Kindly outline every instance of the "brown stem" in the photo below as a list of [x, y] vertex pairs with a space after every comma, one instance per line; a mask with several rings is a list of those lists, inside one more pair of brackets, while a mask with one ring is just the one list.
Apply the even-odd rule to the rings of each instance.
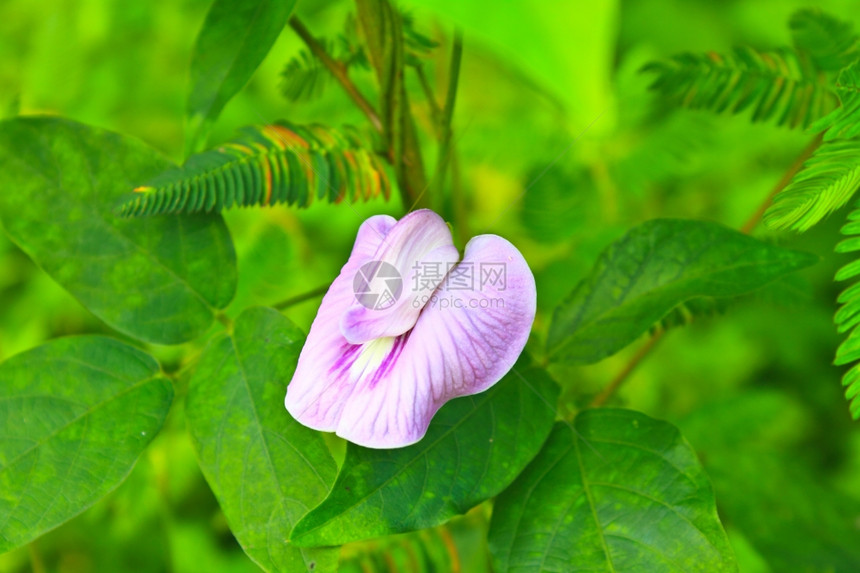
[[[801, 168], [806, 160], [810, 157], [821, 144], [823, 133], [819, 133], [802, 151], [783, 175], [768, 195], [739, 230], [745, 234], [749, 234], [761, 220], [776, 195], [786, 187]], [[590, 407], [600, 407], [612, 396], [656, 345], [666, 331], [660, 331], [644, 344], [619, 373], [591, 402]]]
[[32, 570], [33, 573], [45, 573], [46, 569], [43, 561], [36, 544], [36, 541], [33, 541], [28, 544], [28, 548], [29, 552]]
[[312, 52], [323, 64], [340, 84], [345, 91], [368, 118], [376, 131], [382, 133], [382, 124], [378, 114], [371, 104], [360, 92], [348, 76], [346, 66], [329, 55], [321, 43], [316, 39], [296, 16], [292, 16], [289, 21], [289, 25], [300, 37]]
[[817, 135], [804, 149], [781, 178], [758, 208], [749, 218], [740, 229], [743, 233], [748, 234], [756, 227], [773, 201], [774, 197], [786, 187], [800, 170], [807, 159], [812, 155], [822, 142], [823, 131]]
[[325, 285], [308, 292], [292, 297], [271, 306], [279, 311], [289, 307], [324, 295], [328, 290], [329, 286]]
[[627, 379], [640, 363], [650, 352], [666, 332], [662, 330], [651, 337], [637, 352], [618, 374], [590, 403], [590, 407], [599, 407], [603, 405]]

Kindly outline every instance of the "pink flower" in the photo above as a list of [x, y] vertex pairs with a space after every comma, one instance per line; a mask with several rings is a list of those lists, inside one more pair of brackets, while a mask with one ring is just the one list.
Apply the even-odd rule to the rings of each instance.
[[479, 235], [468, 242], [462, 262], [445, 221], [431, 210], [419, 210], [398, 220], [382, 215], [369, 218], [361, 225], [350, 257], [324, 297], [287, 390], [285, 405], [292, 416], [307, 427], [332, 432], [354, 443], [371, 448], [393, 448], [413, 444], [423, 437], [433, 416], [444, 403], [453, 398], [480, 393], [498, 382], [511, 368], [525, 346], [536, 311], [535, 280], [521, 253], [508, 241], [496, 235]]

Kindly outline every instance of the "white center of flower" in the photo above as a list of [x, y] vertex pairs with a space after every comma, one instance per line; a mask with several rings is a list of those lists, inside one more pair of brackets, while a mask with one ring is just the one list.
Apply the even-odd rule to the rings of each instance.
[[350, 368], [350, 373], [356, 381], [366, 372], [373, 372], [380, 366], [393, 347], [397, 337], [381, 337], [369, 341], [363, 344], [356, 359]]

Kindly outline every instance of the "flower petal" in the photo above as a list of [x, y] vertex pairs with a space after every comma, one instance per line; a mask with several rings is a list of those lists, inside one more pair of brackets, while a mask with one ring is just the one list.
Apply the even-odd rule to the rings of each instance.
[[384, 359], [371, 361], [376, 369], [359, 376], [337, 424], [337, 434], [360, 445], [376, 448], [402, 447], [416, 442], [423, 437], [434, 414], [449, 399], [481, 392], [493, 385], [510, 370], [525, 346], [536, 312], [536, 294], [534, 277], [519, 251], [505, 239], [494, 235], [483, 235], [472, 239], [467, 246], [464, 260], [452, 272], [472, 268], [475, 281], [472, 290], [455, 290], [452, 283], [442, 286], [423, 310], [413, 330], [386, 343]]
[[355, 300], [353, 282], [355, 274], [362, 265], [372, 260], [379, 247], [396, 223], [394, 218], [383, 214], [369, 218], [361, 225], [350, 257], [324, 297], [300, 355], [294, 376], [288, 386], [285, 402], [286, 408], [295, 419], [311, 428], [324, 431], [334, 431], [344, 404], [352, 391], [353, 385], [349, 380], [324, 374], [328, 369], [337, 365], [357, 349], [345, 341], [340, 331], [339, 324], [342, 314]]
[[[451, 266], [459, 260], [459, 254], [453, 243], [449, 228], [442, 218], [432, 211], [424, 209], [413, 212], [404, 217], [391, 229], [373, 257], [374, 260], [391, 266], [388, 273], [381, 272], [387, 267], [376, 265], [369, 266], [365, 284], [371, 292], [382, 292], [386, 287], [387, 281], [396, 281], [399, 277], [401, 287], [399, 295], [386, 300], [391, 304], [370, 306], [358, 300], [346, 309], [341, 320], [341, 331], [346, 340], [353, 344], [359, 344], [384, 337], [395, 337], [405, 333], [415, 325], [424, 303], [439, 285]], [[437, 272], [426, 272], [432, 268]]]

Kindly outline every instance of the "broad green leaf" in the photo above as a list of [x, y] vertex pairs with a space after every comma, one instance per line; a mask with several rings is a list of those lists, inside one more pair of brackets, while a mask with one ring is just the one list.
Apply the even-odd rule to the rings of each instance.
[[436, 526], [497, 494], [510, 484], [539, 450], [552, 426], [557, 393], [555, 383], [541, 369], [517, 366], [493, 388], [483, 393], [450, 401], [438, 412], [423, 439], [414, 445], [399, 449], [377, 450], [349, 444], [343, 466], [329, 496], [297, 524], [291, 537], [295, 544], [303, 546], [334, 545], [356, 540]]
[[116, 200], [132, 187], [172, 166], [159, 154], [136, 140], [64, 119], [45, 117], [24, 117], [0, 123], [0, 183], [11, 192], [0, 193], [0, 217], [7, 233], [36, 263], [98, 317], [117, 330], [147, 342], [172, 344], [194, 339], [211, 325], [215, 312], [229, 303], [235, 290], [236, 276], [235, 254], [229, 233], [220, 216], [159, 217], [142, 220], [119, 220], [114, 211]]
[[553, 361], [574, 364], [594, 363], [620, 350], [647, 330], [678, 305], [697, 297], [733, 297], [753, 291], [782, 276], [817, 262], [815, 255], [773, 246], [712, 222], [662, 219], [646, 222], [634, 228], [604, 251], [589, 276], [582, 280], [567, 299], [555, 310], [548, 338], [548, 350]]
[[248, 555], [266, 571], [335, 571], [338, 555], [334, 549], [301, 549], [291, 546], [287, 540], [294, 523], [327, 494], [334, 479], [336, 467], [320, 434], [301, 425], [290, 417], [283, 404], [286, 386], [292, 375], [305, 337], [294, 324], [273, 309], [257, 307], [244, 311], [235, 322], [233, 335], [221, 335], [209, 344], [190, 382], [186, 406], [189, 425], [201, 467], [223, 510], [233, 533]]
[[637, 412], [613, 409], [583, 410], [571, 426], [558, 422], [541, 452], [511, 487], [496, 499], [488, 538], [496, 572], [628, 571], [710, 573], [738, 570], [728, 540], [719, 519], [711, 486], [692, 449], [674, 426]]
[[268, 53], [284, 27], [297, 0], [214, 0], [199, 33], [193, 50], [190, 71], [190, 91], [187, 104], [188, 130], [186, 136], [186, 154], [198, 151], [204, 143], [209, 130], [228, 101], [243, 88]]
[[59, 339], [13, 357], [0, 365], [0, 553], [24, 544], [82, 512], [120, 484], [132, 469], [138, 457], [160, 429], [172, 401], [173, 387], [160, 373], [159, 365], [149, 355], [116, 340], [99, 336], [82, 336]]

